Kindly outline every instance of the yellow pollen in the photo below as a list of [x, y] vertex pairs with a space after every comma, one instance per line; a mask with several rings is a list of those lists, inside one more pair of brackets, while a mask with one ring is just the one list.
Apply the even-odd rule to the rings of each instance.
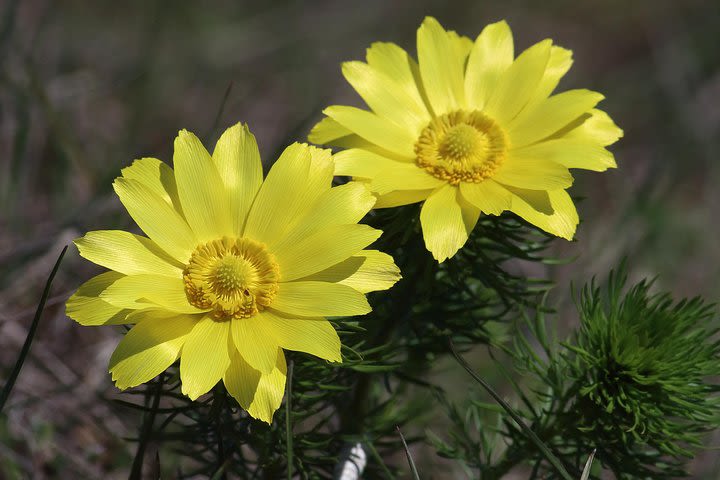
[[487, 143], [486, 136], [471, 126], [466, 124], [459, 124], [449, 130], [439, 147], [439, 151], [442, 156], [446, 158], [451, 158], [457, 161], [461, 161], [481, 149], [484, 149], [485, 143]]
[[194, 251], [183, 273], [185, 292], [189, 302], [198, 308], [211, 310], [213, 316], [218, 320], [228, 320], [234, 318], [248, 318], [270, 305], [278, 290], [279, 268], [273, 257], [267, 250], [263, 244], [247, 238], [238, 238], [225, 237], [198, 246]]
[[478, 183], [492, 176], [505, 159], [508, 148], [508, 142], [506, 134], [494, 120], [480, 111], [467, 112], [460, 110], [434, 118], [422, 132], [415, 145], [416, 163], [435, 177], [454, 185], [464, 182]]

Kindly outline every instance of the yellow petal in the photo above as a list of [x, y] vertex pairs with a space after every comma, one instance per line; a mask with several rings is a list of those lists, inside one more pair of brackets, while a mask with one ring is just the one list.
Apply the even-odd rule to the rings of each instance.
[[173, 160], [178, 191], [185, 218], [200, 242], [205, 242], [233, 234], [233, 221], [231, 217], [226, 190], [220, 187], [223, 181], [209, 154], [198, 138], [192, 133], [182, 130], [175, 139]]
[[456, 189], [456, 199], [461, 208], [461, 213], [464, 226], [468, 237], [476, 225], [482, 210], [469, 202], [463, 197], [458, 189]]
[[380, 195], [386, 194], [396, 190], [421, 190], [434, 189], [446, 183], [430, 174], [424, 169], [410, 163], [403, 163], [395, 162], [395, 164], [388, 168], [379, 172], [374, 179], [369, 182], [368, 186], [370, 190]]
[[502, 186], [490, 179], [487, 179], [480, 183], [460, 183], [460, 190], [463, 197], [470, 203], [474, 205], [486, 214], [499, 215], [504, 211], [509, 209], [511, 204], [511, 194]]
[[446, 185], [431, 194], [422, 206], [420, 218], [426, 247], [438, 262], [442, 262], [446, 259], [452, 257], [465, 243], [468, 237], [468, 232], [464, 221], [461, 207], [457, 197], [459, 189], [451, 185]]
[[226, 189], [230, 211], [230, 215], [233, 222], [233, 230], [238, 237], [242, 235], [246, 219], [253, 201], [259, 190], [263, 180], [263, 170], [259, 151], [255, 137], [249, 130], [247, 126], [238, 123], [225, 131], [216, 144], [212, 157]]
[[234, 344], [236, 348], [245, 361], [253, 368], [263, 373], [270, 373], [275, 366], [277, 354], [278, 342], [273, 335], [273, 331], [263, 320], [263, 316], [259, 313], [250, 318], [231, 320], [231, 332]]
[[183, 271], [178, 267], [177, 263], [164, 252], [150, 239], [127, 232], [114, 230], [88, 232], [84, 237], [78, 239], [74, 242], [83, 257], [97, 264], [127, 275], [141, 274], [143, 273], [163, 275], [180, 278]]
[[547, 99], [557, 86], [560, 80], [567, 72], [570, 68], [573, 62], [572, 57], [572, 51], [566, 49], [558, 46], [551, 46], [550, 55], [543, 75], [535, 91], [532, 95], [526, 107], [532, 109], [538, 104]]
[[565, 137], [560, 139], [545, 141], [513, 152], [513, 155], [517, 155], [523, 158], [536, 158], [554, 162], [567, 168], [578, 168], [596, 171], [604, 171], [610, 168], [615, 168], [616, 164], [613, 154], [598, 144], [575, 139], [571, 137]]
[[363, 183], [355, 182], [350, 183], [329, 189], [319, 198], [315, 205], [305, 216], [298, 218], [281, 241], [276, 244], [275, 250], [280, 251], [298, 243], [314, 233], [333, 226], [342, 225], [352, 225], [357, 223], [368, 213], [375, 203], [375, 198]]
[[197, 319], [187, 315], [159, 316], [158, 312], [147, 312], [139, 321], [123, 338], [111, 356], [109, 369], [118, 388], [124, 389], [136, 386], [150, 380], [162, 372], [175, 362], [191, 330], [196, 323]]
[[407, 162], [400, 162], [366, 150], [355, 148], [340, 151], [334, 156], [335, 166], [334, 174], [340, 176], [347, 176], [368, 178], [371, 179], [376, 177], [380, 171], [384, 170], [398, 164], [411, 164]]
[[371, 112], [348, 106], [330, 106], [322, 112], [332, 118], [340, 124], [366, 140], [404, 158], [415, 159], [414, 146], [417, 137], [412, 130], [400, 126]]
[[605, 97], [602, 94], [584, 89], [577, 89], [564, 92], [544, 100], [532, 109], [526, 109], [511, 122], [508, 128], [513, 148], [519, 148], [541, 140], [560, 130], [590, 110]]
[[178, 195], [174, 172], [166, 163], [154, 158], [141, 158], [133, 162], [131, 166], [122, 169], [121, 173], [124, 178], [138, 181], [147, 187], [171, 206], [182, 216], [182, 209]]
[[197, 322], [188, 336], [182, 349], [180, 365], [180, 374], [182, 385], [182, 393], [186, 395], [193, 400], [206, 393], [222, 378], [230, 364], [229, 350], [230, 334], [230, 321], [217, 321], [207, 315]]
[[332, 150], [326, 148], [322, 148], [305, 144], [301, 144], [310, 151], [311, 161], [311, 169], [315, 170], [315, 173], [323, 172], [319, 177], [323, 179], [319, 181], [324, 184], [327, 180], [332, 181], [334, 164], [333, 166]]
[[321, 121], [315, 124], [308, 135], [308, 140], [313, 143], [320, 144], [333, 144], [334, 141], [343, 137], [353, 135], [353, 132], [340, 124], [336, 121], [329, 117], [324, 117]]
[[340, 340], [333, 326], [325, 318], [295, 318], [283, 315], [277, 312], [264, 311], [259, 314], [260, 320], [265, 323], [280, 347], [289, 350], [304, 352], [332, 362], [342, 362], [340, 351]]
[[573, 238], [579, 220], [574, 204], [565, 190], [556, 190], [548, 192], [553, 211], [550, 215], [539, 212], [532, 207], [526, 200], [518, 196], [514, 195], [511, 210], [515, 213], [530, 223], [551, 234], [570, 240]]
[[142, 274], [123, 277], [116, 280], [99, 295], [103, 300], [118, 307], [132, 309], [156, 308], [160, 307], [173, 312], [191, 314], [200, 313], [204, 311], [192, 306], [188, 301], [185, 293], [183, 279], [157, 275]]
[[325, 117], [313, 127], [307, 139], [315, 144], [325, 144], [347, 149], [352, 149], [356, 148], [372, 152], [379, 155], [399, 161], [413, 161], [408, 157], [403, 157], [393, 153], [357, 135], [330, 117]]
[[497, 89], [489, 96], [485, 111], [501, 124], [505, 124], [514, 118], [528, 102], [536, 90], [545, 70], [549, 58], [551, 46], [551, 40], [545, 40], [530, 47], [521, 54], [504, 73], [497, 83]]
[[124, 178], [117, 178], [113, 185], [115, 191], [128, 212], [139, 226], [157, 245], [174, 258], [185, 265], [198, 242], [194, 234], [182, 216], [171, 206], [151, 189], [138, 181]]
[[223, 380], [228, 391], [251, 416], [270, 424], [274, 413], [282, 403], [285, 387], [287, 370], [283, 350], [278, 348], [275, 369], [270, 374], [262, 374], [248, 365], [236, 351], [232, 356], [230, 365], [226, 371]]
[[413, 109], [417, 111], [425, 113], [429, 115], [426, 104], [420, 91], [419, 80], [419, 69], [417, 64], [408, 54], [405, 50], [393, 43], [375, 42], [371, 46], [367, 51], [366, 59], [368, 64], [376, 71], [383, 74], [385, 78], [397, 85], [397, 87], [405, 91], [408, 97], [412, 98]]
[[589, 111], [590, 116], [579, 125], [567, 132], [562, 134], [562, 138], [595, 143], [606, 146], [614, 143], [623, 136], [623, 130], [616, 125], [606, 112], [596, 109]]
[[548, 191], [544, 190], [530, 190], [507, 186], [506, 188], [512, 195], [518, 197], [536, 211], [546, 215], [553, 215], [553, 208]]
[[514, 47], [512, 33], [506, 21], [502, 21], [486, 26], [477, 38], [470, 53], [466, 70], [464, 85], [468, 107], [472, 109], [482, 110], [491, 94], [497, 87], [500, 78], [507, 68], [512, 64], [514, 56]]
[[400, 271], [391, 256], [376, 250], [364, 250], [343, 261], [325, 270], [316, 273], [303, 279], [309, 281], [320, 281], [334, 283], [338, 283], [349, 286], [362, 293], [389, 289], [401, 278]]
[[374, 208], [388, 208], [405, 205], [421, 202], [427, 198], [432, 193], [433, 189], [429, 189], [425, 190], [404, 190], [392, 192], [384, 195], [379, 196], [377, 201], [374, 206]]
[[465, 66], [465, 63], [473, 46], [473, 41], [468, 37], [457, 34], [458, 33], [449, 29], [446, 33], [455, 51], [455, 54], [460, 60], [461, 65]]
[[465, 107], [465, 97], [463, 81], [463, 58], [458, 56], [458, 52], [447, 33], [435, 18], [426, 17], [417, 32], [417, 43], [419, 66], [424, 88], [435, 116], [438, 116]]
[[272, 309], [294, 316], [312, 317], [343, 316], [363, 315], [372, 311], [363, 294], [345, 285], [313, 281], [299, 281], [297, 282], [281, 283], [278, 293], [272, 304]]
[[373, 111], [381, 117], [385, 118], [400, 126], [406, 126], [417, 136], [430, 120], [430, 115], [423, 104], [418, 104], [415, 98], [405, 89], [396, 84], [392, 79], [388, 78], [382, 73], [377, 71], [367, 64], [362, 62], [355, 61], [343, 63], [342, 68], [343, 75]]
[[297, 230], [308, 233], [329, 226], [341, 224], [354, 224], [360, 221], [372, 208], [376, 200], [374, 196], [370, 193], [365, 184], [356, 182], [349, 183], [332, 188], [324, 193], [319, 199], [316, 206], [299, 222]]
[[132, 323], [125, 318], [132, 310], [124, 309], [108, 303], [99, 297], [104, 290], [114, 282], [124, 276], [116, 272], [105, 272], [83, 283], [78, 289], [66, 302], [66, 315], [84, 326], [111, 325]]
[[245, 229], [245, 236], [266, 243], [269, 247], [280, 241], [297, 218], [314, 206], [320, 196], [330, 188], [334, 167], [330, 160], [323, 168], [312, 168], [314, 149], [308, 145], [296, 143], [286, 148], [271, 169], [261, 188], [251, 209]]
[[511, 157], [507, 159], [500, 169], [493, 175], [492, 179], [501, 184], [522, 188], [537, 190], [549, 190], [566, 188], [572, 185], [573, 178], [567, 168], [542, 157], [535, 157], [522, 155], [513, 151]]
[[321, 230], [293, 244], [284, 244], [282, 248], [274, 252], [279, 267], [282, 281], [289, 281], [307, 276], [322, 270], [342, 261], [359, 252], [377, 239], [382, 232], [367, 225], [359, 224], [352, 225], [336, 225]]

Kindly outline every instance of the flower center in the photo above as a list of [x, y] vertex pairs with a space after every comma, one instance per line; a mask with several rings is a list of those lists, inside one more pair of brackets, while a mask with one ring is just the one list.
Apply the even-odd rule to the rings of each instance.
[[478, 183], [492, 176], [505, 159], [508, 148], [508, 142], [506, 134], [494, 120], [480, 111], [470, 112], [459, 110], [434, 118], [421, 133], [415, 145], [416, 163], [435, 177], [454, 185], [464, 182]]
[[228, 320], [234, 318], [247, 318], [270, 305], [278, 290], [279, 268], [273, 257], [262, 244], [247, 238], [238, 238], [224, 237], [199, 246], [194, 251], [187, 266], [183, 272], [185, 291], [189, 304], [202, 309], [211, 309], [213, 316], [219, 320]]

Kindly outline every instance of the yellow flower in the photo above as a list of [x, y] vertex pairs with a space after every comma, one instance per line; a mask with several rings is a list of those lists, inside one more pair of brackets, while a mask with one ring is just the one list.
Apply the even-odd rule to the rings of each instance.
[[426, 246], [440, 263], [461, 248], [476, 224], [480, 213], [498, 215], [508, 209], [541, 229], [569, 240], [573, 237], [578, 220], [576, 209], [565, 189], [573, 183], [569, 167], [601, 171], [616, 165], [612, 154], [603, 147], [615, 142], [623, 133], [604, 112], [593, 108], [604, 96], [588, 90], [572, 90], [550, 96], [572, 63], [570, 51], [556, 46], [549, 39], [536, 44], [515, 58], [511, 31], [504, 21], [487, 26], [474, 42], [451, 31], [445, 31], [434, 18], [426, 18], [417, 33], [418, 63], [394, 43], [375, 43], [367, 50], [367, 63], [354, 61], [343, 64], [343, 75], [373, 111], [344, 106], [331, 106], [323, 111], [328, 116], [314, 127], [309, 137], [312, 142], [348, 148], [335, 156], [337, 175], [347, 175], [366, 183], [378, 197], [376, 208], [397, 206], [424, 201], [420, 216]]
[[284, 151], [263, 182], [262, 167], [255, 137], [240, 123], [224, 132], [211, 156], [194, 134], [182, 130], [174, 142], [174, 170], [155, 158], [138, 159], [113, 182], [116, 194], [148, 238], [123, 231], [94, 231], [75, 241], [82, 257], [112, 270], [87, 281], [67, 302], [67, 315], [83, 325], [134, 324], [110, 358], [110, 373], [121, 390], [151, 380], [179, 358], [182, 392], [193, 400], [210, 390], [222, 378], [226, 388], [251, 415], [269, 423], [282, 400], [286, 378], [286, 365], [283, 349], [302, 351], [333, 362], [341, 362], [339, 337], [326, 317], [362, 315], [371, 311], [364, 293], [389, 288], [399, 279], [399, 271], [389, 255], [365, 248], [381, 235], [381, 231], [357, 223], [372, 207], [376, 199], [359, 183], [331, 188], [333, 163], [330, 151], [295, 143]]

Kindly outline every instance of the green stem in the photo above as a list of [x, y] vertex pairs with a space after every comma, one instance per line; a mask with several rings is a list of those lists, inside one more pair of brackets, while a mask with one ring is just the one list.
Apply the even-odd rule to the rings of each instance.
[[164, 383], [165, 374], [163, 371], [160, 375], [154, 391], [151, 409], [146, 413], [138, 446], [131, 470], [129, 480], [140, 480], [142, 477], [142, 470], [146, 448], [150, 438], [154, 421], [159, 404], [161, 393]]
[[[398, 328], [402, 325], [402, 321], [411, 311], [415, 303], [417, 294], [417, 286], [421, 284], [420, 280], [425, 276], [431, 274], [438, 264], [425, 250], [421, 238], [413, 238], [404, 246], [405, 250], [403, 257], [406, 261], [400, 265], [403, 272], [408, 272], [385, 298], [390, 306], [389, 313], [376, 321], [372, 329], [368, 327], [367, 336], [369, 349], [388, 343], [395, 335]], [[360, 373], [354, 389], [353, 399], [349, 407], [341, 416], [342, 430], [347, 433], [362, 434], [364, 421], [368, 409], [372, 374]], [[418, 264], [417, 258], [424, 258], [425, 261]], [[396, 261], [400, 256], [395, 252]]]
[[215, 412], [217, 443], [218, 456], [217, 461], [217, 474], [219, 480], [226, 480], [227, 476], [225, 472], [226, 468], [225, 450], [223, 442], [222, 417], [224, 411], [225, 399], [225, 391], [221, 383], [219, 383], [214, 390], [213, 406]]
[[377, 450], [374, 445], [372, 441], [366, 439], [364, 444], [368, 449], [371, 455], [375, 460], [382, 470], [384, 475], [390, 480], [394, 480], [395, 477], [385, 464], [382, 458]]
[[292, 396], [292, 381], [294, 365], [294, 359], [289, 361], [287, 372], [287, 382], [286, 405], [286, 440], [287, 462], [287, 479], [291, 480], [293, 472], [293, 443], [291, 419], [291, 410], [292, 406], [291, 402]]

